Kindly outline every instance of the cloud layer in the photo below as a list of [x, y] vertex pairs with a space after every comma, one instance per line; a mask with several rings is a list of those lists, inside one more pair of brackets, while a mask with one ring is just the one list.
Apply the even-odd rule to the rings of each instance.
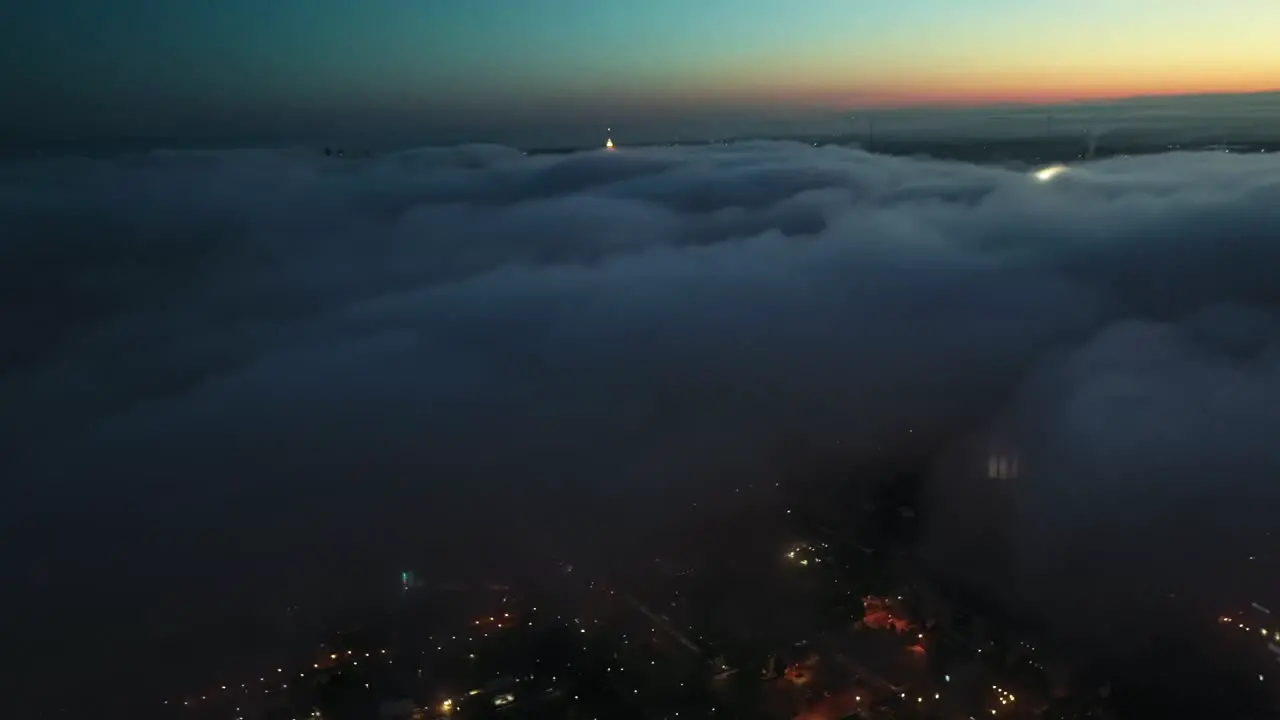
[[[643, 526], [670, 508], [819, 463], [850, 463], [898, 448], [913, 434], [943, 441], [979, 433], [992, 420], [1024, 457], [1014, 527], [1020, 594], [1066, 614], [1099, 612], [1095, 597], [1056, 591], [1125, 579], [1141, 566], [1157, 585], [1235, 600], [1266, 535], [1280, 453], [1271, 436], [1280, 423], [1280, 157], [1185, 153], [1094, 162], [1043, 184], [1020, 172], [779, 143], [690, 149], [641, 149], [534, 157], [496, 146], [427, 150], [351, 162], [277, 151], [155, 154], [125, 159], [42, 159], [0, 167], [0, 472], [15, 479], [3, 512], [8, 539], [33, 550], [13, 562], [18, 612], [59, 614], [58, 594], [87, 581], [106, 607], [137, 608], [210, 592], [231, 605], [333, 583], [333, 568], [478, 555], [529, 542], [552, 527]], [[947, 546], [980, 516], [954, 472], [936, 478], [933, 540]]]

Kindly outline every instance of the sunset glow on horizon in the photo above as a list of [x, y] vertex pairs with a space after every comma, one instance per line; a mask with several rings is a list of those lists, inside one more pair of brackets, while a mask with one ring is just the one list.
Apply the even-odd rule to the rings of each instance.
[[[898, 16], [876, 1], [848, 8], [826, 0], [815, 0], [797, 7], [824, 9], [829, 23], [776, 21], [778, 37], [794, 37], [794, 45], [786, 46], [781, 39], [753, 46], [745, 37], [741, 47], [722, 56], [705, 49], [682, 70], [660, 75], [651, 69], [636, 79], [636, 85], [657, 92], [661, 85], [708, 100], [824, 102], [843, 107], [885, 107], [938, 104], [1041, 103], [1166, 95], [1248, 93], [1280, 90], [1280, 16], [1273, 5], [1255, 0], [1223, 0], [1210, 9], [1196, 0], [1172, 0], [1157, 7], [1134, 0], [1087, 1], [1050, 8], [1001, 0], [989, 0], [961, 7], [928, 0], [897, 2]], [[614, 72], [628, 75], [621, 62]]]
[[[1280, 14], [1265, 0], [1221, 0], [1210, 7], [1197, 0], [1168, 0], [1158, 5], [1137, 0], [1097, 0], [1051, 5], [1004, 0], [960, 4], [933, 0], [847, 2], [816, 0], [788, 4], [773, 0], [710, 0], [697, 4], [652, 0], [644, 14], [624, 11], [618, 2], [574, 3], [573, 20], [519, 12], [520, 30], [511, 16], [496, 18], [477, 10], [455, 12], [459, 24], [479, 23], [510, 41], [503, 54], [521, 53], [519, 86], [508, 86], [515, 95], [543, 90], [587, 98], [598, 92], [687, 99], [692, 103], [783, 101], [859, 106], [1049, 102], [1155, 95], [1256, 92], [1280, 89]], [[512, 66], [486, 76], [483, 50], [458, 50], [457, 60], [470, 53], [478, 74], [468, 90], [476, 94], [487, 81], [503, 87]]]
[[[44, 130], [52, 118], [75, 129], [85, 122], [137, 134], [222, 131], [241, 126], [284, 132], [304, 124], [361, 128], [372, 134], [394, 127], [426, 132], [445, 127], [470, 137], [518, 122], [556, 127], [588, 117], [622, 120], [630, 111], [664, 118], [726, 108], [759, 107], [876, 108], [1058, 102], [1142, 96], [1280, 90], [1280, 19], [1273, 0], [1082, 0], [1072, 3], [986, 0], [960, 4], [951, 0], [650, 0], [642, 5], [615, 0], [581, 0], [372, 3], [286, 0], [268, 5], [236, 0], [206, 6], [126, 0], [107, 5], [86, 0], [51, 0], [25, 6], [6, 41], [29, 81], [20, 91], [9, 122]], [[122, 115], [105, 99], [118, 90], [132, 97], [130, 113]]]

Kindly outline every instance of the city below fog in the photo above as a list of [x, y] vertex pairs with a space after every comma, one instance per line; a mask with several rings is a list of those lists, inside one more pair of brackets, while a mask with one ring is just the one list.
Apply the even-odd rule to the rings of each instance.
[[[1265, 605], [1217, 596], [1230, 613], [1197, 618], [1183, 639], [1146, 647], [1147, 639], [1100, 655], [1003, 599], [1000, 590], [957, 579], [946, 553], [928, 547], [929, 504], [921, 477], [884, 467], [861, 467], [853, 492], [815, 495], [818, 486], [747, 485], [684, 509], [681, 542], [654, 542], [604, 559], [587, 549], [564, 548], [561, 555], [526, 561], [519, 582], [498, 574], [486, 581], [440, 580], [406, 570], [385, 583], [380, 604], [323, 631], [296, 633], [277, 659], [224, 672], [217, 680], [135, 710], [136, 716], [179, 720], [208, 718], [446, 720], [452, 718], [574, 718], [816, 720], [875, 720], [986, 717], [1055, 720], [1162, 717], [1187, 711], [1262, 718], [1280, 699], [1280, 624]], [[975, 501], [1002, 508], [975, 541], [995, 588], [1019, 583], [1015, 539], [1017, 485], [1026, 480], [1018, 452], [1004, 444], [997, 453], [967, 452], [949, 471]], [[1160, 615], [1169, 597], [1161, 590], [1147, 594], [1148, 613]], [[1219, 653], [1213, 658], [1197, 654], [1190, 636]], [[1132, 587], [1111, 586], [1111, 591], [1131, 594], [1148, 579], [1135, 576]], [[706, 533], [722, 533], [725, 542], [707, 542]]]
[[1280, 0], [796, 0], [277, 1], [31, 0], [7, 4], [0, 30], [0, 574], [1, 720], [1280, 720], [1280, 40]]
[[2, 632], [24, 661], [0, 686], [20, 717], [185, 720], [347, 720], [443, 718], [865, 720], [996, 718], [1274, 717], [1280, 705], [1280, 590], [1273, 575], [1280, 381], [1280, 190], [1274, 95], [1068, 108], [843, 116], [823, 130], [646, 143], [620, 120], [570, 148], [477, 144], [397, 150], [330, 139], [284, 149], [161, 149], [29, 154], [0, 162], [0, 218], [6, 222], [0, 290], [11, 351], [0, 366], [0, 473], [17, 480], [4, 529], [10, 572], [21, 592], [5, 596]]

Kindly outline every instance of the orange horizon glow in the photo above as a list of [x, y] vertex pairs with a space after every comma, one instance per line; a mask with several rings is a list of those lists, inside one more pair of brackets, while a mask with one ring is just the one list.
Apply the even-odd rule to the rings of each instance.
[[1124, 73], [1092, 82], [1080, 77], [1057, 77], [1040, 75], [992, 77], [966, 76], [958, 78], [911, 78], [897, 83], [887, 82], [859, 86], [819, 85], [795, 83], [734, 88], [724, 86], [700, 89], [696, 94], [703, 99], [733, 104], [770, 103], [833, 107], [839, 109], [888, 109], [918, 107], [979, 107], [989, 105], [1041, 105], [1183, 96], [1241, 95], [1280, 92], [1280, 66], [1274, 74], [1240, 75], [1226, 82], [1204, 77], [1155, 78], [1143, 83]]
[[1280, 90], [1280, 15], [1273, 0], [1160, 0], [1082, 0], [1072, 3], [1040, 3], [1023, 0], [857, 0], [803, 0], [791, 4], [768, 0], [710, 0], [698, 3], [650, 0], [643, 13], [621, 12], [614, 2], [575, 4], [573, 14], [550, 14], [537, 4], [506, 14], [474, 13], [473, 37], [459, 33], [439, 66], [462, 69], [470, 61], [476, 72], [449, 81], [458, 89], [447, 103], [470, 118], [496, 116], [517, 107], [550, 119], [589, 114], [632, 126], [705, 117], [715, 123], [740, 111], [836, 110], [1044, 105], [1186, 95], [1238, 95]]
[[[972, 34], [950, 32], [942, 26], [916, 28], [855, 44], [837, 38], [797, 46], [792, 52], [770, 57], [745, 51], [740, 56], [700, 63], [680, 74], [681, 96], [690, 101], [744, 103], [791, 103], [845, 107], [896, 107], [930, 105], [1040, 104], [1186, 95], [1245, 94], [1280, 90], [1280, 23], [1268, 22], [1213, 28], [1214, 22], [1196, 14], [1139, 32], [1132, 27], [1062, 19], [1051, 34], [1030, 33], [1020, 25], [989, 24]], [[654, 77], [650, 92], [661, 94], [659, 78]], [[671, 89], [669, 77], [661, 80]]]
[[543, 99], [543, 104], [550, 106], [605, 107], [636, 113], [724, 108], [793, 107], [797, 109], [860, 110], [872, 111], [906, 109], [953, 109], [1007, 106], [1043, 106], [1185, 96], [1221, 96], [1280, 93], [1280, 72], [1279, 68], [1275, 76], [1264, 79], [1240, 78], [1231, 83], [1188, 82], [1184, 84], [1123, 82], [1123, 74], [1114, 82], [1104, 84], [1064, 83], [1055, 85], [1039, 82], [1034, 78], [1008, 78], [1001, 82], [969, 77], [966, 82], [933, 81], [845, 88], [794, 83], [787, 85], [762, 85], [734, 88], [729, 86], [665, 88], [632, 87], [595, 92], [579, 91], [558, 94]]
[[[914, 93], [884, 97], [871, 102], [855, 97], [851, 100], [846, 94], [837, 92], [813, 97], [812, 102], [848, 109], [861, 108], [944, 107], [978, 107], [992, 105], [1046, 105], [1148, 98], [1191, 96], [1238, 95], [1280, 92], [1280, 84], [1243, 84], [1237, 87], [1224, 87], [1220, 85], [1197, 85], [1181, 87], [1068, 87], [1052, 89], [1030, 88], [990, 88], [966, 90], [946, 89], [924, 90]], [[806, 98], [794, 98], [803, 102]]]

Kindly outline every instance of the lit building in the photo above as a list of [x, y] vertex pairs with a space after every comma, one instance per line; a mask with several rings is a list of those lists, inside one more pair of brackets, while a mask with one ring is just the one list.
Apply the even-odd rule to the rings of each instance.
[[1012, 576], [1016, 571], [1018, 520], [1018, 504], [1027, 467], [1015, 443], [983, 435], [960, 442], [945, 453], [932, 477], [927, 491], [930, 520], [925, 529], [931, 570], [968, 586], [970, 590], [1000, 594], [1010, 588]]
[[998, 480], [1012, 480], [1018, 478], [1020, 470], [1019, 458], [1016, 452], [992, 452], [988, 459], [988, 478]]
[[1007, 585], [1015, 572], [1018, 516], [1017, 507], [1018, 488], [1023, 469], [1019, 454], [1008, 441], [991, 441], [985, 467], [987, 471], [981, 494], [986, 500], [990, 514], [987, 541], [993, 564], [993, 580], [1002, 585]]

